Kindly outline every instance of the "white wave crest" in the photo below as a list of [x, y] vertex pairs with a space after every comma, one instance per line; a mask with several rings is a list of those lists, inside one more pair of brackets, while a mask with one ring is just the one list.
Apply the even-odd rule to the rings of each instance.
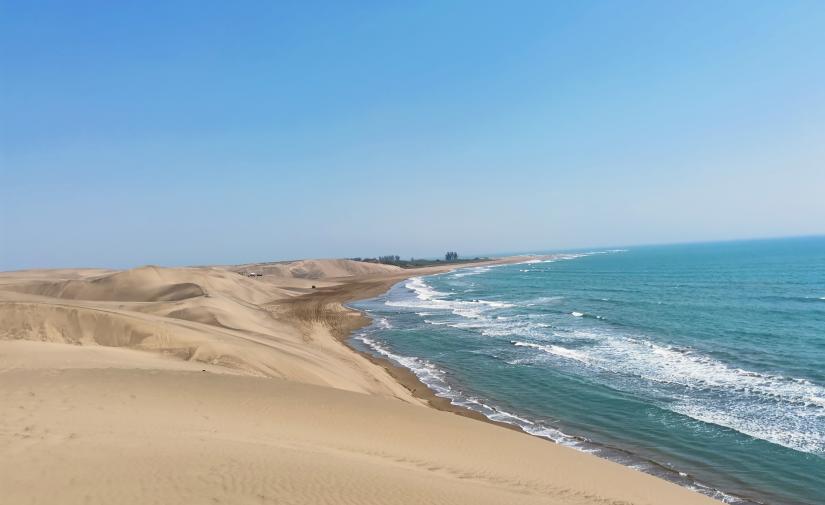
[[[685, 400], [670, 407], [672, 411], [706, 423], [713, 424], [735, 430], [741, 433], [779, 445], [800, 451], [811, 453], [823, 453], [825, 449], [825, 440], [822, 433], [808, 427], [803, 424], [794, 429], [789, 429], [787, 425], [776, 418], [775, 407], [754, 402], [739, 404], [728, 403], [720, 405], [694, 400]], [[792, 417], [787, 411], [783, 416], [787, 421]]]
[[415, 294], [415, 299], [407, 299], [388, 301], [384, 304], [388, 306], [434, 310], [448, 310], [457, 315], [467, 318], [480, 318], [484, 312], [491, 310], [514, 307], [511, 303], [478, 299], [472, 300], [448, 300], [443, 298], [450, 294], [435, 290], [420, 277], [413, 277], [404, 285]]
[[392, 328], [392, 325], [387, 318], [381, 317], [375, 321], [375, 324], [379, 327], [383, 329], [388, 329]]
[[[420, 358], [404, 356], [394, 353], [376, 341], [363, 334], [355, 337], [360, 341], [381, 355], [388, 358], [413, 372], [417, 378], [437, 395], [448, 399], [455, 405], [464, 407], [480, 413], [494, 421], [516, 425], [527, 433], [549, 439], [555, 442], [572, 447], [578, 447], [585, 440], [570, 436], [557, 429], [535, 422], [504, 410], [492, 404], [475, 397], [466, 396], [454, 390], [447, 382], [443, 371], [428, 361]], [[580, 446], [579, 450], [586, 450]]]
[[746, 370], [733, 367], [696, 351], [665, 346], [642, 339], [583, 331], [575, 331], [574, 335], [591, 342], [590, 346], [574, 349], [556, 345], [516, 341], [511, 342], [515, 346], [532, 348], [557, 357], [575, 361], [597, 370], [639, 380], [651, 387], [682, 387], [694, 391], [689, 394], [678, 394], [676, 402], [668, 403], [667, 408], [677, 413], [705, 422], [717, 424], [757, 438], [805, 452], [825, 454], [825, 387], [803, 379]]
[[451, 392], [451, 388], [447, 383], [444, 376], [444, 372], [433, 364], [420, 358], [403, 356], [394, 353], [384, 346], [365, 335], [358, 335], [356, 339], [383, 356], [412, 371], [420, 381], [440, 396], [449, 396]]
[[488, 272], [496, 265], [490, 265], [486, 266], [473, 267], [466, 269], [462, 269], [458, 270], [451, 275], [454, 278], [460, 278], [464, 277], [477, 275]]
[[590, 359], [586, 353], [556, 345], [545, 345], [516, 341], [512, 341], [512, 344], [518, 347], [528, 347], [540, 350], [547, 353], [588, 364], [590, 363]]

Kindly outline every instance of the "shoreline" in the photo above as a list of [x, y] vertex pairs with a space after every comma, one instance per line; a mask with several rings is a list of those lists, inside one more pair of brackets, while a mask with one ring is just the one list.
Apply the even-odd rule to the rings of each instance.
[[[349, 303], [365, 300], [383, 295], [399, 283], [414, 277], [422, 277], [446, 273], [465, 268], [488, 265], [518, 264], [531, 260], [521, 257], [507, 257], [505, 261], [485, 261], [447, 267], [439, 267], [434, 271], [420, 272], [431, 268], [418, 268], [406, 275], [382, 283], [381, 288], [376, 287], [360, 293], [356, 296], [343, 295], [337, 303], [352, 315], [351, 324], [330, 328], [331, 335], [351, 351], [384, 369], [392, 379], [409, 391], [411, 395], [423, 402], [427, 407], [494, 425], [554, 444], [560, 445], [557, 441], [529, 433], [518, 425], [494, 420], [475, 410], [452, 403], [450, 399], [439, 396], [417, 377], [413, 371], [393, 361], [389, 358], [359, 349], [350, 343], [357, 331], [368, 326], [374, 322], [374, 318], [361, 310], [351, 307]], [[731, 495], [723, 491], [709, 487], [681, 472], [656, 461], [639, 456], [626, 449], [590, 442], [576, 435], [567, 435], [599, 448], [611, 452], [621, 453], [640, 459], [662, 473], [641, 472], [651, 476], [715, 499], [720, 499], [710, 494], [703, 493], [699, 488], [706, 489], [745, 504], [766, 505], [745, 496]], [[630, 468], [634, 467], [614, 460], [606, 456], [600, 456], [578, 449], [574, 450]]]
[[[323, 503], [473, 503], [573, 504], [622, 503], [641, 505], [718, 503], [707, 496], [616, 463], [530, 436], [517, 426], [499, 422], [436, 395], [409, 370], [349, 345], [346, 339], [372, 321], [368, 315], [344, 304], [377, 296], [408, 278], [482, 266], [528, 262], [534, 258], [521, 256], [408, 270], [341, 260], [307, 260], [286, 264], [253, 265], [264, 279], [243, 275], [248, 266], [185, 268], [144, 267], [105, 274], [68, 270], [61, 274], [32, 272], [0, 274], [0, 395], [14, 416], [0, 437], [0, 443], [16, 453], [15, 463], [3, 466], [1, 484], [32, 503], [105, 503], [104, 498], [128, 489], [129, 503], [220, 501]], [[135, 463], [128, 468], [112, 464], [126, 449]], [[204, 481], [196, 476], [213, 473], [215, 478]], [[241, 488], [226, 482], [249, 482]], [[191, 470], [181, 477], [182, 465]]]
[[[492, 420], [481, 413], [468, 408], [453, 404], [449, 399], [438, 396], [409, 369], [395, 363], [389, 359], [359, 350], [349, 343], [355, 332], [371, 324], [374, 320], [364, 312], [349, 306], [346, 304], [379, 296], [390, 290], [394, 285], [414, 277], [441, 274], [464, 268], [493, 265], [515, 264], [543, 257], [510, 256], [504, 258], [452, 265], [444, 265], [407, 269], [397, 274], [372, 280], [348, 282], [333, 286], [319, 289], [316, 293], [311, 293], [285, 303], [293, 305], [298, 317], [308, 321], [321, 321], [328, 325], [332, 337], [352, 352], [383, 368], [390, 377], [428, 407], [490, 424], [532, 436], [516, 425]], [[324, 317], [325, 310], [331, 305], [338, 305], [350, 315], [343, 326], [339, 321]]]

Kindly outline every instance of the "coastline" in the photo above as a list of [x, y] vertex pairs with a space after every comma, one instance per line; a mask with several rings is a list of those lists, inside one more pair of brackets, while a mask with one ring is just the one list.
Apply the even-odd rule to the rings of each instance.
[[[366, 289], [357, 289], [352, 291], [344, 284], [328, 289], [326, 293], [319, 293], [324, 305], [337, 304], [350, 313], [349, 324], [330, 326], [331, 335], [350, 350], [384, 369], [393, 379], [430, 408], [468, 418], [511, 430], [548, 443], [558, 444], [544, 437], [531, 434], [518, 425], [494, 420], [475, 410], [452, 403], [450, 399], [437, 395], [409, 369], [394, 362], [390, 358], [357, 348], [350, 343], [357, 331], [372, 324], [375, 319], [363, 311], [347, 305], [351, 303], [376, 297], [386, 293], [397, 284], [414, 277], [422, 277], [455, 271], [464, 268], [491, 265], [514, 264], [530, 261], [524, 257], [506, 257], [499, 261], [488, 261], [431, 269], [412, 269], [404, 275], [381, 283]], [[707, 494], [701, 492], [696, 488], [712, 489], [694, 480], [685, 480], [687, 475], [653, 460], [642, 458], [624, 449], [588, 442], [588, 444], [606, 451], [638, 458], [661, 473], [643, 472], [653, 477], [715, 499]], [[717, 490], [715, 492], [744, 503], [760, 503], [747, 498], [729, 495]], [[616, 462], [609, 457], [587, 454], [607, 461]], [[322, 309], [316, 309], [316, 313], [324, 313]], [[532, 259], [541, 259], [546, 257], [540, 256]]]
[[[320, 289], [316, 292], [289, 302], [298, 306], [294, 308], [298, 316], [306, 320], [320, 320], [329, 326], [331, 335], [348, 349], [376, 365], [381, 367], [400, 385], [431, 408], [480, 421], [529, 435], [520, 428], [512, 424], [492, 420], [481, 413], [452, 403], [449, 399], [438, 396], [422, 382], [416, 376], [412, 371], [384, 357], [360, 350], [350, 345], [349, 341], [356, 332], [372, 323], [372, 318], [360, 310], [347, 306], [348, 303], [372, 298], [385, 293], [395, 285], [413, 277], [432, 275], [454, 271], [459, 269], [493, 265], [515, 264], [543, 257], [510, 256], [498, 259], [450, 265], [409, 269], [400, 274], [364, 282], [347, 283]], [[339, 312], [337, 307], [330, 311], [329, 305], [338, 305], [351, 314], [342, 324], [339, 318], [331, 319], [325, 316]]]
[[[345, 340], [371, 319], [344, 304], [379, 295], [406, 278], [483, 265], [524, 262], [531, 258], [519, 257], [408, 270], [339, 260], [316, 260], [252, 265], [264, 278], [244, 274], [250, 266], [173, 268], [145, 267], [124, 271], [0, 272], [0, 407], [15, 414], [0, 422], [0, 446], [15, 456], [0, 463], [0, 483], [12, 501], [35, 503], [110, 503], [180, 502], [271, 503], [433, 503], [594, 505], [608, 503], [693, 505], [719, 503], [711, 498], [625, 466], [543, 440], [437, 397], [408, 370], [353, 349]], [[128, 454], [130, 465], [113, 464]]]
[[[491, 265], [504, 265], [529, 261], [523, 256], [508, 256], [503, 258], [452, 265], [448, 264], [430, 267], [406, 269], [396, 274], [351, 282], [320, 288], [316, 291], [279, 304], [289, 306], [297, 318], [308, 322], [320, 322], [328, 326], [331, 336], [352, 352], [383, 368], [392, 379], [407, 390], [413, 396], [432, 408], [523, 433], [519, 427], [511, 424], [494, 421], [481, 413], [452, 403], [449, 399], [438, 396], [410, 370], [394, 363], [389, 359], [356, 349], [348, 343], [354, 333], [372, 323], [372, 318], [363, 312], [348, 306], [348, 303], [373, 298], [387, 292], [395, 285], [410, 278], [449, 272], [460, 269]], [[341, 310], [345, 311], [348, 317], [340, 318]]]

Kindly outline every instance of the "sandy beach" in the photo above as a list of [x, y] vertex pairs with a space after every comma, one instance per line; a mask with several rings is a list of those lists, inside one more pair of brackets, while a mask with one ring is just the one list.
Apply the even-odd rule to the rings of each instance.
[[[432, 395], [409, 371], [354, 351], [344, 343], [349, 334], [369, 321], [344, 303], [377, 295], [405, 278], [456, 268], [450, 265], [413, 269], [344, 260], [310, 260], [291, 262], [192, 268], [143, 267], [131, 270], [75, 269], [0, 272], [0, 463], [2, 502], [18, 504], [174, 503], [383, 504], [712, 504], [718, 501], [623, 466], [495, 424]], [[525, 258], [505, 258], [498, 262], [518, 262]]]

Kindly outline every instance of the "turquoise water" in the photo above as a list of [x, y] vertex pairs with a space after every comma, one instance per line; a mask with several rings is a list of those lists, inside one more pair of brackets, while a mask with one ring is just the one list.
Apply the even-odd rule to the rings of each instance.
[[374, 316], [374, 323], [353, 338], [353, 345], [390, 358], [409, 368], [436, 393], [495, 419], [516, 424], [529, 432], [672, 480], [731, 503], [825, 504], [825, 237], [648, 247], [557, 255], [554, 260], [469, 269], [402, 282], [384, 296], [354, 305]]

